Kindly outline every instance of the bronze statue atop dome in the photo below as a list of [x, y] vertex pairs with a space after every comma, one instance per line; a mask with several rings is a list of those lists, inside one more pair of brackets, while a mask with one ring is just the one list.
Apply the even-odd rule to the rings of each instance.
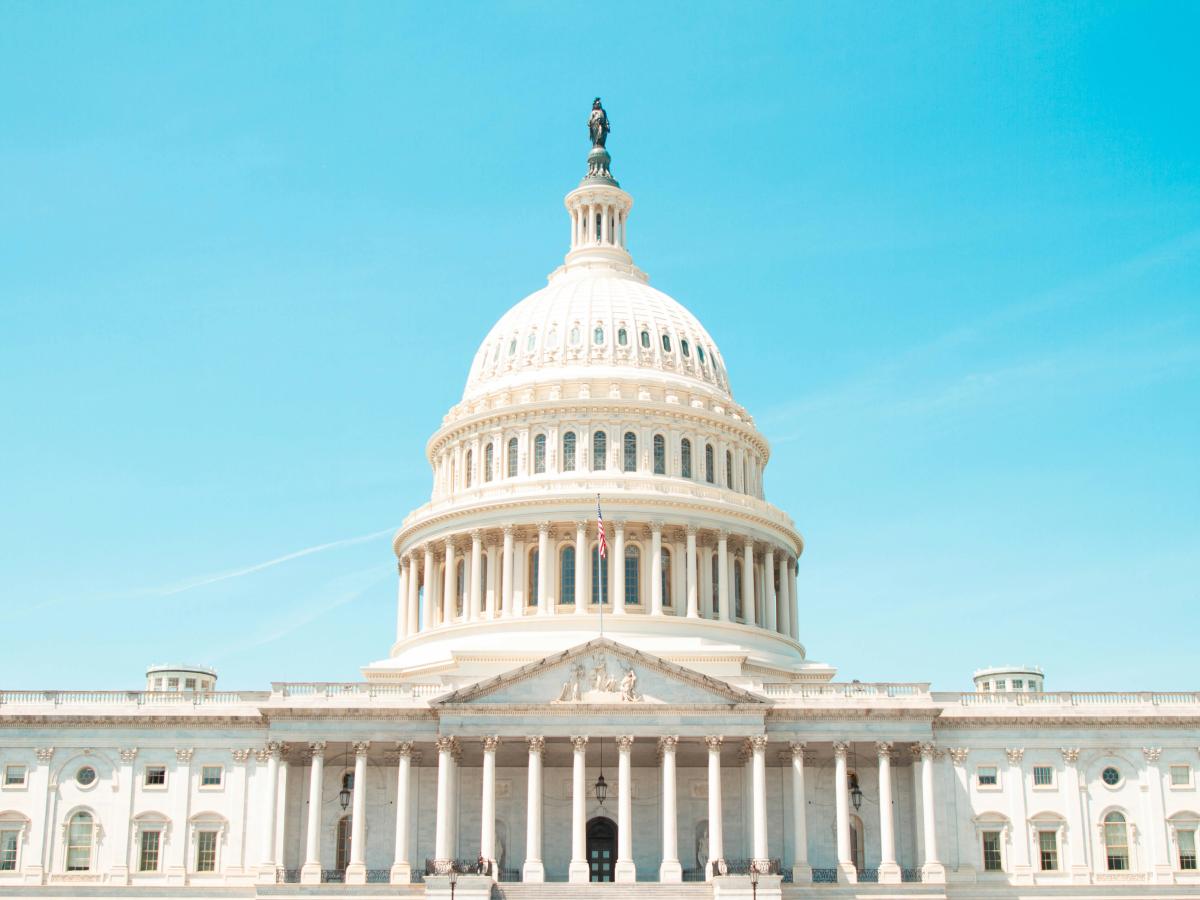
[[601, 98], [597, 97], [594, 101], [588, 122], [589, 134], [593, 147], [605, 148], [607, 137], [611, 129], [607, 115], [601, 103]]

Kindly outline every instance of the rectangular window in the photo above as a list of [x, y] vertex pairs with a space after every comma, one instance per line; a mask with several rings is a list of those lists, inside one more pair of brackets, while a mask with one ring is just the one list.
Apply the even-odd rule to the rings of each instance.
[[1012, 685], [1014, 690], [1023, 690], [1024, 686], [1024, 682], [1023, 679], [1013, 679]]
[[999, 831], [983, 831], [982, 835], [983, 867], [985, 871], [1003, 871]]
[[1178, 830], [1176, 835], [1179, 852], [1179, 870], [1193, 871], [1197, 869], [1196, 836], [1195, 830]]
[[15, 871], [17, 863], [17, 854], [19, 831], [15, 830], [2, 830], [0, 834], [0, 871]]
[[977, 771], [978, 785], [982, 787], [993, 786], [998, 786], [998, 771], [996, 767], [992, 766], [980, 766]]
[[1034, 786], [1052, 786], [1054, 782], [1053, 773], [1053, 767], [1037, 765], [1033, 767]]
[[996, 682], [996, 691], [1004, 691], [1006, 688], [1006, 681], [1002, 679], [998, 679]]
[[213, 872], [216, 868], [217, 831], [206, 830], [197, 832], [196, 872]]
[[1057, 832], [1052, 830], [1040, 830], [1038, 834], [1040, 861], [1040, 867], [1042, 871], [1058, 871]]
[[141, 834], [138, 872], [158, 872], [161, 841], [161, 830], [145, 830]]
[[5, 767], [4, 776], [4, 786], [23, 786], [26, 782], [26, 766], [23, 764], [10, 764]]
[[203, 765], [201, 771], [201, 787], [216, 787], [222, 785], [223, 767], [219, 765]]
[[148, 766], [145, 768], [144, 781], [144, 785], [148, 787], [165, 786], [166, 782], [166, 766]]
[[179, 688], [179, 680], [176, 676], [176, 678], [168, 678], [167, 685], [169, 691], [177, 691]]
[[155, 678], [154, 683], [154, 690], [158, 691], [162, 690], [163, 686], [163, 680], [160, 676], [160, 678]]
[[185, 689], [190, 690], [195, 690], [196, 686], [196, 680], [193, 678], [186, 678], [185, 681]]
[[1170, 765], [1170, 782], [1172, 786], [1179, 787], [1191, 786], [1191, 767], [1185, 764], [1180, 765]]

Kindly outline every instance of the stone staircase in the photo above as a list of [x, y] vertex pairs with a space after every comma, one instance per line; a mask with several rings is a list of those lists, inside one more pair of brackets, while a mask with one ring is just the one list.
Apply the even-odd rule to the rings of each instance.
[[647, 882], [629, 884], [603, 883], [574, 884], [562, 883], [500, 883], [493, 887], [492, 900], [712, 900], [712, 886], [706, 883], [667, 884]]

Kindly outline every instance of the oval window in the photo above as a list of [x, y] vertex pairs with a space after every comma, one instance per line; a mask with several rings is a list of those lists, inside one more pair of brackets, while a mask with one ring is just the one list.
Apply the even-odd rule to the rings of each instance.
[[1102, 779], [1105, 784], [1110, 786], [1114, 786], [1120, 783], [1121, 779], [1120, 772], [1115, 767], [1109, 766], [1102, 771]]
[[671, 341], [669, 335], [663, 333], [662, 338], [662, 345], [664, 352], [671, 352]]
[[618, 344], [622, 346], [627, 346], [628, 342], [628, 337], [626, 329], [622, 328], [618, 330]]
[[640, 335], [640, 339], [642, 347], [646, 349], [650, 349], [650, 336], [648, 331], [643, 330]]
[[704, 349], [702, 345], [697, 345], [697, 351], [699, 360], [701, 364], [705, 364], [705, 353]]
[[680, 344], [682, 355], [685, 357], [690, 357], [690, 352], [689, 343], [685, 340], [681, 340]]
[[603, 344], [604, 340], [604, 329], [598, 326], [594, 330], [594, 342], [597, 346]]
[[76, 780], [82, 786], [88, 786], [94, 783], [97, 778], [97, 774], [94, 768], [90, 766], [83, 766], [76, 772]]
[[570, 335], [570, 341], [573, 346], [577, 346], [580, 342], [580, 331], [577, 326], [572, 328]]
[[517, 346], [517, 341], [515, 337], [510, 341], [508, 355], [511, 356], [515, 355], [516, 350]]

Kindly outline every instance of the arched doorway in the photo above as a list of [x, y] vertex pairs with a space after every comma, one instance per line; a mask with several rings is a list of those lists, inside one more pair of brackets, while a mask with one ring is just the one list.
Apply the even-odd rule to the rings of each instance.
[[612, 882], [617, 844], [617, 825], [611, 820], [604, 817], [595, 817], [588, 822], [586, 831], [587, 845], [587, 857], [589, 865], [589, 881], [594, 882]]

